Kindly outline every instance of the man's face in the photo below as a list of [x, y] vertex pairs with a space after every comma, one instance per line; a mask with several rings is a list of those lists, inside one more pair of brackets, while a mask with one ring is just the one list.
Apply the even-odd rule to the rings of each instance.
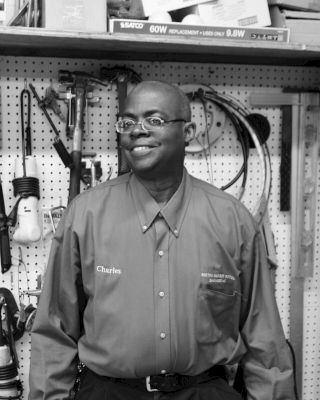
[[[153, 128], [147, 131], [143, 130], [140, 124], [136, 125], [133, 131], [129, 134], [121, 134], [121, 144], [132, 170], [136, 173], [142, 175], [146, 173], [152, 173], [155, 178], [159, 176], [167, 176], [182, 170], [185, 147], [185, 122], [173, 122], [159, 128]], [[176, 93], [166, 87], [157, 86], [155, 90], [152, 86], [145, 85], [127, 96], [123, 117], [129, 118], [137, 122], [141, 122], [146, 117], [155, 116], [159, 117], [166, 121], [176, 119], [184, 119], [180, 108], [179, 99]]]

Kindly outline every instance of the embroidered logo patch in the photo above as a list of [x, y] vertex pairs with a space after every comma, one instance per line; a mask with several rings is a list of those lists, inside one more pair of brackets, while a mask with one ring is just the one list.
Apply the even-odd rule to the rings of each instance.
[[201, 272], [201, 276], [202, 278], [206, 278], [208, 283], [227, 283], [233, 281], [235, 281], [235, 277], [229, 274], [220, 273], [206, 272]]

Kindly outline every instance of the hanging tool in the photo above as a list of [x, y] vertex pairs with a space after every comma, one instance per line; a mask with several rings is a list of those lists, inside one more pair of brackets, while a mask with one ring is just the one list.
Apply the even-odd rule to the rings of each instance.
[[46, 239], [49, 234], [50, 236], [50, 242], [52, 238], [52, 233], [55, 233], [56, 229], [57, 226], [64, 213], [66, 207], [62, 205], [62, 201], [60, 197], [59, 205], [57, 206], [52, 207], [48, 208], [47, 207], [43, 207], [42, 212], [42, 235], [43, 247], [45, 247], [45, 239]]
[[105, 82], [87, 73], [76, 71], [72, 72], [64, 70], [59, 70], [59, 82], [66, 88], [65, 97], [64, 98], [68, 100], [68, 120], [69, 134], [72, 138], [72, 150], [71, 154], [73, 166], [70, 171], [69, 193], [68, 204], [80, 191], [81, 169], [82, 155], [82, 145], [84, 130], [84, 114], [85, 106], [91, 101], [96, 102], [96, 99], [92, 98], [92, 93], [94, 84], [99, 84], [105, 86], [107, 86]]
[[48, 211], [48, 213], [51, 225], [52, 232], [55, 233], [57, 224], [58, 223], [53, 220], [60, 220], [66, 207], [65, 207], [61, 205], [59, 206], [51, 207]]
[[66, 122], [66, 119], [57, 100], [59, 99], [59, 95], [54, 89], [52, 86], [48, 86], [45, 91], [45, 95], [42, 101], [43, 106], [47, 109], [50, 108], [59, 118], [62, 122]]
[[1, 272], [4, 273], [10, 269], [11, 265], [11, 254], [10, 245], [9, 230], [6, 212], [5, 210], [5, 206], [1, 178], [0, 180], [0, 244], [1, 266]]
[[94, 152], [86, 152], [82, 154], [83, 158], [83, 160], [81, 166], [82, 167], [81, 171], [82, 181], [86, 183], [87, 188], [93, 187], [97, 185], [99, 182], [100, 177], [101, 179], [102, 173], [101, 163], [100, 161], [96, 161], [95, 156], [96, 158], [96, 153]]
[[39, 107], [40, 107], [48, 121], [55, 135], [54, 139], [53, 146], [57, 152], [61, 160], [65, 166], [66, 167], [71, 169], [73, 165], [73, 162], [71, 157], [69, 153], [63, 143], [60, 137], [60, 134], [58, 130], [54, 124], [46, 108], [46, 103], [42, 101], [36, 91], [35, 87], [30, 83], [29, 86], [33, 94], [37, 101]]
[[[123, 112], [124, 101], [127, 95], [128, 87], [129, 83], [135, 84], [141, 81], [141, 77], [133, 70], [124, 66], [116, 66], [111, 68], [101, 67], [100, 73], [101, 79], [109, 81], [111, 83], [116, 83], [117, 87], [118, 97], [118, 116], [121, 116]], [[130, 171], [130, 168], [126, 160], [125, 155], [121, 147], [120, 142], [120, 135], [121, 134], [117, 133], [117, 143], [118, 165], [118, 175], [121, 175]]]
[[280, 174], [280, 211], [290, 211], [290, 193], [291, 171], [291, 158], [292, 136], [292, 130], [291, 126], [292, 118], [292, 109], [290, 105], [282, 105], [282, 122], [281, 145], [281, 151]]
[[[21, 122], [22, 132], [25, 131], [25, 156], [31, 156], [31, 151], [32, 153], [31, 146], [31, 96], [29, 91], [25, 85], [25, 87], [21, 93]], [[27, 122], [25, 125], [24, 116], [24, 103], [26, 99], [27, 115]]]
[[[36, 160], [31, 154], [31, 128], [30, 124], [31, 114], [31, 96], [25, 81], [25, 88], [21, 91], [20, 100], [21, 124], [21, 137], [22, 159], [22, 166], [18, 159], [15, 160], [15, 179], [13, 179], [14, 195], [20, 196], [14, 208], [14, 212], [10, 214], [10, 219], [16, 225], [13, 235], [14, 240], [21, 243], [27, 243], [39, 241], [41, 234], [41, 230], [38, 219], [38, 201], [40, 197], [39, 188], [39, 180], [37, 176], [37, 171]], [[25, 115], [28, 117], [25, 122]]]
[[[68, 109], [68, 127], [71, 128], [72, 124], [73, 137], [72, 151], [71, 155], [72, 159], [73, 167], [70, 171], [69, 193], [68, 204], [80, 191], [81, 168], [82, 152], [83, 128], [83, 116], [85, 105], [85, 100], [86, 94], [90, 80], [87, 76], [83, 76], [79, 74], [73, 74], [67, 71], [59, 71], [59, 82], [67, 86], [70, 101]], [[75, 121], [74, 125], [69, 122], [73, 116]]]

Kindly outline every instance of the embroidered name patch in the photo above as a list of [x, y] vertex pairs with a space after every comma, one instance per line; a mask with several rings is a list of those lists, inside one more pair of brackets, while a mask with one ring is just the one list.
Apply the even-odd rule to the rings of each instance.
[[119, 268], [118, 268], [107, 266], [98, 265], [96, 268], [97, 272], [106, 274], [111, 275], [120, 275], [122, 274], [122, 270]]

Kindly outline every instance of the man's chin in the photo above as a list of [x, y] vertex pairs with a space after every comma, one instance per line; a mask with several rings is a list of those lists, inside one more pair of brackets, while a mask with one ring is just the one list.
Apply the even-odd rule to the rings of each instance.
[[148, 157], [138, 159], [138, 158], [132, 159], [134, 158], [128, 157], [127, 160], [129, 164], [134, 172], [139, 172], [139, 171], [143, 172], [144, 171], [146, 172], [150, 170], [153, 170], [156, 164], [149, 159], [146, 158]]

